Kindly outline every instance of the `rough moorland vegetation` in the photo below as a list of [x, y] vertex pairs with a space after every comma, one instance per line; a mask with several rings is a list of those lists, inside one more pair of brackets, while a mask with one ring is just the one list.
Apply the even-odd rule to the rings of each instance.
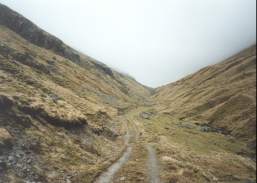
[[[154, 89], [142, 85], [129, 75], [120, 73], [100, 62], [73, 49], [57, 38], [44, 31], [21, 15], [0, 3], [0, 178], [0, 182], [93, 182], [104, 171], [120, 157], [126, 149], [123, 138], [128, 130], [138, 140], [130, 140], [130, 144], [133, 148], [129, 159], [113, 178], [117, 182], [147, 182], [147, 143], [155, 149], [160, 168], [162, 182], [256, 182], [256, 56], [256, 45], [223, 62], [205, 68], [174, 83]], [[127, 130], [124, 126], [125, 120], [129, 126]]]

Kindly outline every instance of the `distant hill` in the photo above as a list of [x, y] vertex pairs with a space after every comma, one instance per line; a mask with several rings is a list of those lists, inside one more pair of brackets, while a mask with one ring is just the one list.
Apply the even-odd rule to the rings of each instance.
[[160, 110], [177, 116], [183, 120], [205, 125], [231, 133], [239, 138], [247, 140], [256, 138], [256, 45], [255, 45], [220, 63], [210, 66], [204, 68], [195, 73], [188, 76], [178, 81], [156, 89], [152, 98], [156, 103], [156, 107]]

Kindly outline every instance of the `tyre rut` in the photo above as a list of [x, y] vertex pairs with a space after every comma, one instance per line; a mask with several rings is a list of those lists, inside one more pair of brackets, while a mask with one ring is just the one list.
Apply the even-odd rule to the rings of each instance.
[[113, 179], [114, 175], [122, 166], [128, 159], [132, 151], [133, 147], [129, 145], [130, 135], [129, 129], [124, 119], [122, 117], [122, 121], [124, 125], [126, 130], [126, 134], [124, 138], [124, 143], [127, 147], [127, 148], [123, 155], [119, 159], [118, 161], [113, 164], [108, 168], [106, 172], [104, 172], [96, 179], [95, 183], [109, 183]]
[[[129, 157], [132, 152], [133, 147], [129, 144], [130, 137], [131, 137], [129, 129], [127, 124], [123, 118], [122, 117], [122, 121], [126, 130], [126, 134], [124, 137], [124, 143], [127, 147], [127, 148], [123, 155], [119, 159], [118, 161], [113, 164], [108, 168], [106, 172], [104, 172], [98, 177], [94, 183], [108, 183], [112, 182], [112, 180], [115, 174], [116, 173], [121, 169], [122, 165], [128, 161]], [[148, 170], [147, 175], [148, 173], [148, 182], [153, 183], [161, 183], [159, 168], [157, 159], [154, 150], [150, 145], [146, 144], [145, 146], [148, 151], [148, 163], [147, 161]], [[136, 144], [140, 142], [139, 141], [140, 134], [138, 129], [134, 122], [130, 119], [129, 121], [132, 125], [134, 130], [135, 135], [134, 135]]]
[[146, 146], [146, 147], [148, 151], [149, 155], [148, 156], [148, 179], [150, 183], [161, 183], [161, 181], [159, 175], [159, 169], [158, 165], [157, 160], [154, 149], [151, 146], [147, 145]]

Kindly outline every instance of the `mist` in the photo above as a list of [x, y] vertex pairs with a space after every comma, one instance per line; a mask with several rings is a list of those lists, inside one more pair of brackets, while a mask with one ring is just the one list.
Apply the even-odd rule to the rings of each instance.
[[47, 0], [0, 0], [0, 2], [8, 6], [12, 9], [20, 13], [46, 31], [61, 39], [65, 43], [78, 50], [115, 69], [132, 76], [140, 83], [152, 87], [157, 87], [174, 82], [206, 66], [220, 62], [250, 46], [256, 44], [256, 0], [250, 0], [144, 0], [57, 0], [53, 1]]

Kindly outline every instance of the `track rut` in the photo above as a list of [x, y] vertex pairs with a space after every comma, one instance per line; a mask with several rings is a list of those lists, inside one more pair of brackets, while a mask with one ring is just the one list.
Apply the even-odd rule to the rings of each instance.
[[130, 135], [129, 129], [124, 119], [122, 117], [122, 121], [124, 125], [126, 130], [126, 134], [124, 138], [124, 142], [127, 147], [126, 151], [124, 153], [120, 159], [109, 167], [106, 172], [102, 173], [96, 180], [95, 183], [110, 183], [112, 180], [114, 176], [114, 175], [122, 166], [128, 159], [132, 151], [133, 147], [129, 145], [129, 141], [131, 136]]

